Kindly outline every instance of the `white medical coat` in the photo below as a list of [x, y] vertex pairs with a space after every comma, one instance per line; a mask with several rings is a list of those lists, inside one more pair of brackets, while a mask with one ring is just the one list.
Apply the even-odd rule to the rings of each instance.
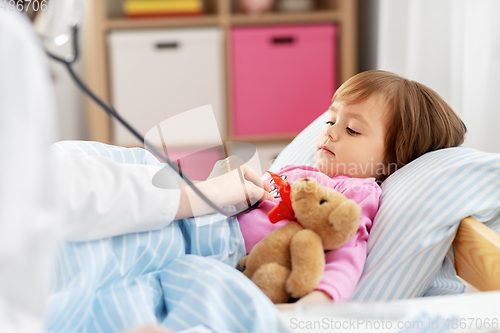
[[46, 56], [30, 22], [22, 13], [0, 9], [0, 333], [40, 332], [43, 318], [55, 246], [60, 239], [77, 240], [87, 240], [127, 233], [161, 228], [173, 220], [179, 205], [180, 195], [178, 190], [161, 190], [152, 186], [147, 166], [117, 164], [104, 158], [75, 155], [68, 153], [51, 153], [49, 146], [56, 141], [55, 112], [55, 100]]

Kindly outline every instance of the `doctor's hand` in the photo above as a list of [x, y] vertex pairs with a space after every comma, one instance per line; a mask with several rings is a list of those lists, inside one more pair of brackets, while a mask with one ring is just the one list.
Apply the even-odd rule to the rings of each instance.
[[[196, 184], [197, 188], [211, 200], [220, 208], [232, 205], [238, 207], [247, 207], [247, 198], [252, 203], [257, 201], [272, 200], [273, 196], [268, 192], [272, 190], [269, 185], [263, 182], [257, 173], [245, 164], [244, 164], [235, 169], [205, 181]], [[207, 214], [214, 213], [214, 210], [209, 206], [194, 192], [192, 188], [181, 182], [181, 198], [178, 212], [175, 219], [180, 219], [195, 216], [199, 216]]]

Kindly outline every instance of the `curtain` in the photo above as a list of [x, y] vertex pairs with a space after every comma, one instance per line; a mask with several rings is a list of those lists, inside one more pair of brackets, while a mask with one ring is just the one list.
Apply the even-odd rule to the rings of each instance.
[[500, 13], [500, 1], [496, 0], [379, 0], [377, 68], [394, 72], [407, 78], [421, 82], [438, 92], [454, 109], [469, 128], [464, 145], [484, 151], [500, 153], [500, 21], [497, 17]]

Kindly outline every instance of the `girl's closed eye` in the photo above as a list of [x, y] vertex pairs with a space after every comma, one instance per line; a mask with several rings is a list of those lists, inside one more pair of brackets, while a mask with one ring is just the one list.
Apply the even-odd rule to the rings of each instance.
[[355, 136], [361, 134], [361, 133], [355, 131], [348, 127], [346, 129], [349, 134]]
[[[346, 130], [350, 135], [355, 136], [360, 134], [362, 134], [358, 132], [348, 127], [347, 126]], [[328, 126], [332, 126], [336, 124], [334, 123], [336, 122], [328, 120], [330, 121], [326, 121], [326, 123]]]

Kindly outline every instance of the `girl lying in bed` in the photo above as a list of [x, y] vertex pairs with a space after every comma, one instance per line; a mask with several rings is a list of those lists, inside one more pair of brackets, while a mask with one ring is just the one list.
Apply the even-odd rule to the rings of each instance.
[[[276, 226], [267, 221], [267, 210], [276, 204], [262, 188], [259, 178], [248, 173], [247, 180], [260, 186], [254, 186], [253, 198], [264, 200], [261, 208], [237, 218], [212, 215], [194, 218], [190, 207], [182, 199], [174, 221], [158, 216], [151, 216], [160, 229], [83, 242], [66, 242], [59, 249], [53, 289], [47, 314], [47, 330], [51, 332], [86, 331], [119, 331], [157, 322], [177, 330], [201, 324], [219, 331], [277, 332], [276, 308], [252, 282], [234, 269], [242, 256]], [[361, 275], [366, 255], [366, 244], [377, 209], [380, 191], [376, 181], [382, 181], [394, 171], [429, 151], [461, 145], [466, 129], [461, 120], [436, 93], [422, 85], [383, 71], [372, 71], [359, 74], [344, 83], [334, 95], [325, 129], [319, 136], [316, 146], [316, 170], [300, 167], [286, 167], [280, 172], [298, 175], [313, 172], [362, 206], [362, 215], [357, 233], [344, 247], [326, 254], [327, 265], [323, 278], [315, 290], [300, 300], [343, 301], [349, 297]], [[71, 142], [57, 145], [59, 150], [88, 156], [101, 156], [99, 160], [117, 164], [160, 164], [155, 158], [141, 149], [129, 149], [88, 142]], [[221, 206], [235, 201], [235, 193], [211, 187], [210, 197], [216, 198]], [[186, 197], [189, 188], [183, 188], [180, 195]], [[190, 202], [199, 209], [203, 202]], [[145, 198], [137, 206], [143, 207]], [[140, 217], [139, 223], [147, 223]]]
[[[366, 247], [372, 223], [377, 212], [381, 190], [377, 183], [382, 181], [396, 170], [427, 152], [443, 148], [457, 146], [463, 143], [466, 127], [457, 115], [434, 91], [419, 83], [405, 79], [395, 74], [382, 71], [367, 71], [359, 74], [346, 81], [336, 92], [332, 99], [325, 130], [319, 135], [316, 145], [316, 168], [300, 166], [286, 166], [277, 173], [287, 175], [289, 182], [304, 177], [314, 177], [323, 185], [329, 186], [337, 190], [360, 205], [362, 211], [357, 232], [342, 248], [325, 253], [326, 263], [324, 275], [315, 290], [300, 300], [329, 301], [345, 301], [350, 297], [361, 275], [366, 258]], [[273, 225], [269, 222], [267, 214], [279, 201], [264, 201], [256, 210], [240, 215], [238, 219], [244, 239], [247, 254], [263, 238], [272, 231], [288, 222], [284, 220]]]

